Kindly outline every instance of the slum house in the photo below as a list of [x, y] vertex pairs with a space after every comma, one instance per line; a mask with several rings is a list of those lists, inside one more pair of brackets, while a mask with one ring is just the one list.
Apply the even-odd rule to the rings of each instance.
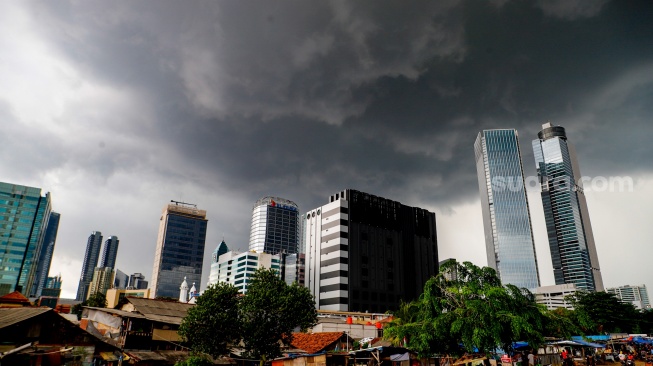
[[131, 363], [140, 365], [153, 364], [173, 364], [187, 354], [187, 350], [177, 332], [182, 320], [193, 305], [183, 303], [151, 299], [126, 297], [122, 304], [116, 309], [85, 307], [83, 317], [86, 321], [85, 327], [94, 329], [114, 341], [132, 358]]
[[0, 308], [28, 307], [32, 306], [32, 305], [28, 298], [27, 298], [18, 291], [13, 292], [0, 297]]
[[353, 345], [353, 339], [344, 332], [324, 332], [322, 333], [293, 333], [293, 339], [290, 346], [296, 349], [283, 352], [286, 356], [272, 361], [272, 366], [346, 366], [347, 349]]
[[417, 358], [417, 354], [415, 352], [403, 347], [381, 346], [377, 346], [351, 351], [349, 353], [348, 365], [353, 366], [408, 366], [431, 365], [435, 365], [433, 359], [425, 359], [423, 363]]
[[37, 365], [52, 366], [63, 365], [73, 361], [84, 362], [89, 365], [103, 352], [113, 353], [119, 350], [118, 348], [76, 326], [48, 307], [17, 307], [13, 308], [0, 308], [0, 365]]

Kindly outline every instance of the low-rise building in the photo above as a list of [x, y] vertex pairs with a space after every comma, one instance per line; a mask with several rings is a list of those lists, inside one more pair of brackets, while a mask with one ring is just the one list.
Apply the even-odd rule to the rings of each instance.
[[650, 309], [651, 307], [646, 287], [645, 285], [625, 285], [619, 287], [607, 288], [605, 292], [614, 294], [623, 302], [630, 303], [634, 305], [637, 309]]
[[107, 307], [110, 308], [115, 308], [119, 304], [122, 299], [126, 297], [149, 298], [149, 289], [118, 289], [114, 288], [106, 291]]
[[2, 365], [56, 365], [71, 364], [75, 361], [79, 364], [91, 365], [101, 358], [101, 354], [118, 352], [120, 348], [107, 342], [101, 337], [97, 337], [75, 325], [48, 307], [22, 307], [18, 308], [0, 308], [0, 358]]
[[575, 294], [578, 290], [575, 284], [562, 284], [560, 285], [542, 286], [537, 288], [535, 292], [536, 301], [537, 303], [546, 305], [547, 309], [552, 310], [559, 308], [564, 308], [569, 310], [573, 310], [573, 306], [565, 298], [567, 296]]
[[84, 307], [81, 324], [85, 324], [95, 329], [111, 342], [123, 349], [137, 350], [170, 349], [171, 345], [183, 343], [176, 331], [189, 310], [193, 305], [170, 301], [143, 298], [125, 297], [125, 303], [116, 309], [106, 308]]
[[[263, 253], [258, 253], [251, 251], [240, 253], [234, 251], [230, 251], [217, 257], [217, 263], [212, 264], [211, 273], [209, 284], [217, 283], [221, 282], [233, 285], [238, 289], [240, 293], [246, 293], [249, 280], [256, 271], [261, 268], [265, 268], [277, 270], [283, 279], [281, 264], [282, 260], [282, 254], [274, 255]], [[216, 280], [217, 278], [217, 282], [212, 282]]]

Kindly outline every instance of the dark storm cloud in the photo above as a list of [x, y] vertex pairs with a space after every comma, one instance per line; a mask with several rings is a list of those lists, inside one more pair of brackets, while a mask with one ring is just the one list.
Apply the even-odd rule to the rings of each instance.
[[[7, 181], [43, 187], [53, 192], [53, 207], [63, 215], [54, 265], [65, 270], [67, 293], [74, 294], [81, 261], [78, 255], [92, 229], [118, 235], [124, 245], [119, 268], [150, 274], [161, 206], [172, 198], [195, 203], [209, 212], [208, 254], [224, 236], [232, 249], [246, 249], [252, 204], [263, 195], [278, 195], [298, 202], [302, 211], [324, 204], [329, 195], [344, 188], [354, 188], [449, 215], [439, 217], [440, 254], [483, 262], [483, 241], [473, 143], [481, 129], [516, 128], [519, 132], [526, 176], [535, 174], [530, 142], [546, 120], [565, 126], [577, 150], [584, 175], [628, 175], [650, 177], [653, 101], [653, 4], [649, 1], [491, 0], [487, 1], [325, 1], [213, 1], [61, 2], [0, 3], [0, 22], [12, 31], [0, 34], [0, 153], [0, 170]], [[648, 234], [641, 218], [646, 217], [648, 180], [633, 195], [588, 196], [598, 244], [608, 258], [619, 255], [608, 244], [620, 240], [636, 249]], [[546, 232], [538, 203], [531, 200], [534, 229], [541, 231], [535, 244], [546, 249]], [[624, 272], [614, 267], [612, 282], [629, 280], [616, 279]], [[615, 217], [614, 207], [624, 212]]]
[[[645, 169], [637, 163], [651, 152], [641, 130], [649, 131], [651, 82], [622, 81], [638, 68], [647, 70], [653, 60], [650, 2], [619, 2], [423, 2], [407, 4], [400, 2], [226, 2], [140, 3], [105, 5], [86, 3], [69, 6], [47, 3], [34, 6], [48, 37], [61, 46], [60, 50], [90, 76], [129, 90], [154, 112], [155, 126], [131, 124], [126, 129], [170, 148], [185, 175], [205, 185], [220, 184], [258, 197], [275, 191], [309, 207], [319, 204], [332, 192], [348, 186], [403, 200], [402, 188], [417, 193], [426, 204], [449, 204], [477, 197], [477, 186], [472, 146], [478, 130], [489, 128], [516, 128], [520, 131], [526, 174], [533, 174], [530, 142], [546, 119], [566, 126], [580, 153], [584, 173], [601, 174]], [[605, 138], [618, 142], [609, 152], [598, 147]], [[626, 149], [633, 139], [640, 143], [638, 149]], [[615, 118], [628, 128], [614, 130]], [[164, 168], [165, 160], [154, 164]]]

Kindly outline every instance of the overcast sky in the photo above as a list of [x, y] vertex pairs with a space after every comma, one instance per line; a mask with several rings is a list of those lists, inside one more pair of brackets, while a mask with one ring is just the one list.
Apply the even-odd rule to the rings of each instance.
[[[143, 1], [2, 1], [0, 5], [0, 181], [39, 187], [52, 193], [54, 210], [62, 214], [51, 274], [63, 274], [63, 297], [75, 297], [87, 239], [92, 230], [120, 237], [117, 268], [126, 273], [142, 272], [150, 281], [160, 213], [170, 199], [194, 203], [206, 210], [209, 220], [202, 288], [208, 277], [208, 257], [223, 238], [232, 249], [247, 249], [252, 207], [258, 198], [272, 194], [295, 201], [303, 212], [326, 203], [331, 194], [348, 187], [437, 212], [439, 256], [487, 265], [473, 147], [477, 133], [482, 129], [515, 128], [519, 133], [526, 176], [536, 175], [531, 142], [545, 121], [564, 126], [577, 151], [581, 172], [598, 183], [586, 193], [605, 285], [653, 284], [653, 143], [653, 2], [649, 1], [342, 1]], [[529, 197], [542, 285], [554, 284], [541, 200], [534, 186]], [[627, 177], [633, 180], [632, 190], [606, 189], [596, 177]]]

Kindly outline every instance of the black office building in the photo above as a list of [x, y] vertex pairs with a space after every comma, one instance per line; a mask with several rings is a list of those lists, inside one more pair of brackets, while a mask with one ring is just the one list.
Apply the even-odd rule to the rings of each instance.
[[396, 310], [402, 300], [407, 301], [415, 299], [421, 294], [426, 281], [438, 273], [438, 261], [435, 214], [424, 209], [407, 206], [396, 201], [349, 189], [332, 195], [328, 204], [307, 213], [305, 239], [307, 255], [306, 285], [316, 297], [316, 307], [325, 310], [384, 312], [388, 310]]

